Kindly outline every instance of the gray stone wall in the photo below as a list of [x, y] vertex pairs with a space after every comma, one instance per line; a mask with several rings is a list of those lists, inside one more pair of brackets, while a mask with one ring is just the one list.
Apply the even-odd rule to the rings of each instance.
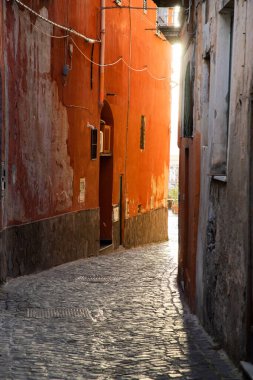
[[[213, 182], [211, 188], [208, 223], [206, 232], [207, 236], [207, 242], [206, 253], [204, 257], [204, 271], [203, 275], [204, 283], [204, 324], [207, 329], [226, 349], [232, 358], [238, 361], [246, 357], [247, 335], [247, 267], [246, 263], [248, 252], [248, 231], [246, 219], [246, 204], [240, 212], [240, 203], [232, 202], [232, 195], [230, 189], [227, 185]], [[230, 206], [225, 200], [231, 201]]]
[[112, 223], [112, 229], [113, 229], [112, 233], [113, 237], [113, 248], [116, 249], [120, 246], [120, 223], [119, 221]]
[[[223, 101], [229, 100], [229, 108], [226, 114], [223, 109], [223, 119], [218, 115], [222, 115], [220, 93], [219, 89], [223, 80], [227, 80], [227, 66], [222, 63], [221, 56], [224, 52], [223, 46], [224, 40], [224, 20], [230, 10], [221, 8], [222, 2], [218, 1], [210, 2], [209, 17], [206, 24], [204, 19], [205, 11], [203, 2], [202, 9], [198, 7], [198, 12], [202, 12], [202, 23], [198, 24], [196, 50], [196, 56], [201, 52], [205, 57], [205, 47], [209, 46], [208, 52], [210, 61], [209, 82], [208, 109], [206, 105], [204, 87], [196, 83], [195, 91], [200, 92], [201, 96], [195, 98], [195, 110], [200, 110], [195, 117], [195, 122], [199, 124], [202, 137], [201, 180], [201, 195], [200, 202], [196, 278], [197, 285], [196, 294], [197, 313], [206, 328], [225, 348], [231, 357], [237, 362], [247, 357], [247, 344], [249, 333], [250, 316], [248, 312], [251, 303], [250, 274], [251, 249], [249, 245], [250, 239], [250, 194], [252, 186], [249, 176], [252, 157], [252, 150], [250, 142], [252, 111], [250, 104], [252, 98], [253, 70], [252, 64], [253, 56], [253, 42], [250, 31], [253, 25], [253, 2], [223, 2], [234, 9], [233, 44], [231, 56], [231, 70], [230, 97], [222, 95]], [[225, 170], [217, 174], [225, 174], [223, 177], [212, 172], [213, 160], [218, 157], [212, 148], [215, 143], [217, 148], [219, 144], [227, 149]], [[200, 83], [207, 82], [204, 59], [196, 59]], [[225, 142], [217, 137], [222, 131], [227, 134]]]
[[160, 208], [152, 211], [135, 216], [125, 220], [124, 239], [124, 246], [128, 248], [144, 244], [161, 241], [168, 240], [168, 208]]
[[61, 215], [56, 217], [23, 225], [11, 227], [1, 232], [0, 237], [0, 247], [1, 251], [0, 256], [1, 260], [0, 265], [0, 282], [5, 281], [7, 277], [15, 277], [19, 275], [23, 275], [42, 270], [74, 260], [99, 254], [99, 209], [94, 209]]

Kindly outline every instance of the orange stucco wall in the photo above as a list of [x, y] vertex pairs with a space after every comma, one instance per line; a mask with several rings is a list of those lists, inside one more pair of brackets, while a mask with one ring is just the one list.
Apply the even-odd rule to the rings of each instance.
[[[79, 52], [74, 43], [78, 46], [83, 53], [90, 57], [92, 46], [79, 37], [72, 36], [73, 41], [69, 38], [50, 38], [50, 35], [61, 37], [67, 34], [32, 15], [14, 2], [5, 3], [3, 12], [6, 20], [4, 31], [4, 57], [5, 67], [3, 75], [6, 81], [5, 93], [6, 99], [3, 136], [5, 148], [3, 160], [7, 163], [8, 181], [8, 195], [6, 199], [5, 217], [4, 224], [16, 224], [49, 217], [61, 213], [98, 207], [98, 160], [90, 160], [90, 129], [86, 127], [88, 122], [99, 129], [100, 110], [98, 106], [99, 70], [97, 66], [93, 66], [93, 90], [90, 86], [91, 66], [87, 59]], [[68, 26], [92, 38], [100, 38], [99, 31], [100, 27], [99, 10], [100, 2], [96, 0], [89, 0], [85, 2], [78, 0], [66, 2], [63, 7], [61, 0], [51, 2], [28, 0], [23, 2], [42, 15], [60, 24]], [[95, 43], [93, 60], [98, 63], [100, 44]], [[80, 178], [85, 178], [85, 194], [80, 199]], [[70, 70], [66, 77], [62, 74], [64, 64], [69, 64]]]
[[[7, 166], [8, 194], [5, 199], [4, 225], [20, 224], [51, 217], [60, 214], [99, 207], [99, 172], [100, 168], [99, 151], [97, 159], [91, 161], [90, 146], [91, 125], [99, 130], [102, 106], [99, 102], [100, 72], [98, 65], [100, 61], [100, 43], [95, 43], [92, 57], [92, 45], [73, 35], [66, 38], [66, 33], [33, 15], [13, 2], [7, 2], [3, 10], [6, 21], [4, 29], [4, 63], [3, 78], [6, 78], [5, 96], [6, 102], [3, 132], [4, 147], [3, 158]], [[167, 206], [170, 121], [170, 68], [171, 46], [164, 38], [156, 35], [156, 10], [130, 9], [123, 6], [143, 6], [139, 0], [122, 0], [122, 7], [118, 7], [113, 0], [106, 0], [105, 5], [114, 9], [100, 10], [100, 0], [83, 0], [68, 1], [62, 6], [62, 1], [47, 2], [40, 0], [24, 0], [25, 4], [37, 12], [59, 24], [66, 25], [93, 39], [100, 39], [100, 24], [101, 12], [105, 12], [105, 63], [110, 63], [121, 57], [125, 59], [112, 66], [105, 67], [105, 89], [104, 100], [110, 107], [113, 119], [113, 152], [112, 205], [119, 204], [119, 177], [123, 175], [123, 213], [126, 218], [154, 209]], [[146, 117], [145, 148], [140, 150], [141, 114]], [[148, 0], [148, 7], [155, 7], [154, 1]], [[64, 65], [69, 67], [67, 75], [63, 75]], [[132, 71], [127, 65], [135, 69], [149, 69], [142, 71]], [[166, 80], [155, 80], [152, 75], [158, 78], [166, 77]], [[90, 58], [96, 63], [91, 65]], [[79, 190], [84, 185], [84, 191]]]
[[[119, 6], [118, 9], [106, 9], [106, 16], [106, 62], [111, 62], [121, 57], [133, 68], [138, 69], [147, 67], [151, 75], [147, 71], [139, 72], [130, 69], [122, 62], [105, 70], [105, 94], [114, 94], [114, 96], [106, 95], [106, 99], [110, 105], [114, 118], [114, 140], [113, 155], [118, 158], [114, 161], [113, 198], [113, 203], [117, 204], [119, 200], [119, 175], [123, 173], [124, 189], [124, 214], [126, 218], [136, 215], [140, 212], [145, 212], [155, 208], [164, 207], [167, 197], [168, 179], [169, 146], [170, 124], [170, 70], [171, 48], [169, 43], [155, 34], [156, 18], [156, 10], [147, 10], [146, 14], [140, 9], [123, 9]], [[146, 121], [145, 148], [141, 151], [140, 144], [141, 115], [145, 115]], [[135, 7], [142, 6], [140, 0], [122, 1], [123, 5]], [[106, 0], [106, 6], [113, 6], [113, 0]], [[155, 7], [155, 3], [151, 0], [147, 2], [149, 7]], [[166, 77], [166, 80], [156, 80], [150, 76], [152, 75], [158, 78]]]

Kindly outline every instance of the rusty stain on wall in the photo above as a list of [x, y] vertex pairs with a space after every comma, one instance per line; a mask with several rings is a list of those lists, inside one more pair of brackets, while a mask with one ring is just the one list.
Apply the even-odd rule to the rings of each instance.
[[[35, 25], [32, 26], [27, 12], [21, 12], [14, 6], [15, 27], [12, 38], [15, 48], [15, 59], [18, 53], [17, 70], [17, 75], [23, 79], [15, 83], [15, 90], [17, 94], [16, 113], [14, 130], [15, 134], [15, 145], [13, 149], [22, 153], [17, 162], [12, 164], [12, 168], [16, 168], [14, 173], [9, 174], [16, 177], [15, 182], [9, 189], [8, 219], [16, 221], [26, 221], [30, 219], [31, 212], [27, 211], [28, 202], [36, 204], [36, 212], [38, 216], [47, 215], [52, 207], [58, 212], [68, 209], [72, 205], [73, 187], [73, 170], [70, 164], [67, 145], [69, 126], [66, 108], [62, 104], [59, 99], [57, 84], [52, 81], [50, 73], [51, 69], [51, 40], [46, 36], [39, 34], [35, 28], [39, 28], [49, 35], [53, 34], [53, 27], [40, 20], [36, 20]], [[39, 11], [45, 17], [49, 16], [45, 7]], [[21, 192], [21, 186], [25, 188], [25, 192]], [[15, 197], [15, 203], [11, 200]]]

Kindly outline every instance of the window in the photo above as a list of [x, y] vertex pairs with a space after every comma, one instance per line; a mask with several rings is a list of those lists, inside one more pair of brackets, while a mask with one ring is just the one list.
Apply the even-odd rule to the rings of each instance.
[[93, 160], [97, 158], [97, 135], [98, 137], [97, 129], [91, 129], [91, 159]]
[[207, 147], [208, 143], [209, 118], [210, 95], [211, 77], [211, 62], [210, 51], [203, 56], [203, 75], [201, 96], [202, 98], [202, 118], [203, 122], [202, 127], [202, 145]]
[[193, 81], [191, 75], [191, 65], [189, 61], [186, 69], [184, 89], [184, 109], [183, 130], [183, 136], [186, 137], [192, 137], [193, 135]]
[[159, 7], [156, 12], [156, 21], [158, 25], [164, 27], [169, 25], [169, 8]]
[[216, 180], [219, 176], [223, 177], [227, 175], [227, 160], [228, 140], [230, 104], [230, 93], [232, 74], [233, 33], [234, 21], [234, 15], [233, 11], [234, 7], [234, 3], [232, 0], [226, 2], [226, 6], [221, 9], [218, 20], [218, 24], [216, 56], [216, 68], [215, 89], [214, 100], [215, 98], [214, 109], [214, 114], [213, 135], [211, 151], [211, 175], [215, 176]]
[[208, 23], [209, 19], [209, 0], [205, 0], [205, 23]]
[[147, 12], [147, 0], [143, 0], [143, 10], [146, 15]]
[[141, 119], [140, 136], [140, 149], [143, 150], [144, 150], [145, 146], [145, 136], [146, 130], [145, 132], [146, 126], [146, 119], [144, 115], [141, 115]]

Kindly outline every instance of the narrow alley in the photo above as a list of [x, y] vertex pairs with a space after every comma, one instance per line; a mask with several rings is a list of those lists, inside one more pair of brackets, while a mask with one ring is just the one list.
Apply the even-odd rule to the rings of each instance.
[[226, 380], [253, 379], [253, 64], [253, 0], [1, 0], [0, 5], [0, 356], [0, 380], [162, 380], [171, 379], [194, 380]]
[[200, 326], [183, 301], [178, 289], [176, 280], [177, 268], [177, 216], [170, 214], [171, 236], [170, 242], [149, 245], [73, 262], [37, 274], [12, 279], [0, 289], [0, 378], [4, 380], [67, 379], [113, 379], [164, 380], [169, 379], [202, 380], [241, 379], [239, 374]]

